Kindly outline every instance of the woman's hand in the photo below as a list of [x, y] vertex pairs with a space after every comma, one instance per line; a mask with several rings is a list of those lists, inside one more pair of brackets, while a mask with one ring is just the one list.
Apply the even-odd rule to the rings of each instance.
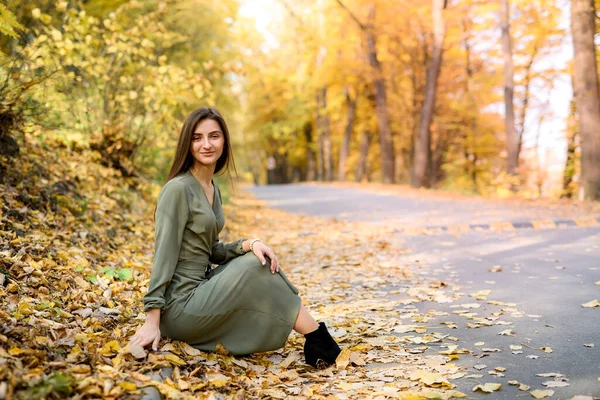
[[131, 339], [130, 342], [132, 344], [136, 344], [144, 347], [151, 343], [153, 351], [157, 351], [159, 342], [161, 337], [160, 329], [157, 324], [146, 321], [142, 327], [138, 329], [138, 330]]
[[260, 261], [262, 265], [266, 265], [266, 261], [265, 257], [269, 257], [271, 261], [270, 266], [270, 271], [273, 275], [275, 272], [279, 272], [279, 266], [277, 258], [273, 250], [260, 241], [253, 242], [253, 252]]

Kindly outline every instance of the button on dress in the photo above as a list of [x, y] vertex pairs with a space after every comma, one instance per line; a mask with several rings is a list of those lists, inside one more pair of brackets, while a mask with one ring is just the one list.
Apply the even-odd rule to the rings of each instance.
[[[212, 208], [201, 185], [188, 170], [164, 185], [159, 195], [155, 218], [155, 252], [148, 292], [144, 297], [144, 310], [161, 309], [160, 329], [162, 335], [186, 342], [198, 349], [208, 351], [214, 350], [219, 342], [231, 353], [240, 355], [273, 350], [283, 347], [295, 323], [301, 302], [298, 291], [281, 270], [274, 274], [270, 274], [269, 263], [264, 267], [253, 253], [243, 254], [242, 239], [231, 243], [220, 242], [218, 236], [225, 224], [220, 192], [214, 181], [214, 199]], [[208, 263], [219, 265], [206, 278], [205, 273]]]

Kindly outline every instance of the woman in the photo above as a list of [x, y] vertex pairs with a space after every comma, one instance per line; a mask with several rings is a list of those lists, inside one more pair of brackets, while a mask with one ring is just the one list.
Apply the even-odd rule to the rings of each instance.
[[[192, 112], [185, 121], [179, 138], [174, 161], [166, 182], [160, 193], [155, 214], [156, 230], [154, 259], [148, 291], [144, 298], [145, 323], [131, 339], [132, 343], [144, 346], [151, 344], [155, 351], [162, 335], [186, 342], [200, 350], [211, 351], [220, 343], [232, 354], [241, 355], [278, 349], [284, 345], [292, 328], [306, 337], [304, 349], [306, 362], [312, 366], [333, 364], [341, 349], [329, 334], [323, 321], [318, 324], [303, 306], [297, 290], [285, 276], [272, 249], [258, 239], [243, 239], [225, 244], [219, 241], [218, 236], [224, 225], [220, 191], [212, 179], [215, 173], [227, 171], [233, 162], [229, 133], [223, 117], [213, 108], [201, 108]], [[212, 264], [219, 264], [218, 268], [212, 270]]]

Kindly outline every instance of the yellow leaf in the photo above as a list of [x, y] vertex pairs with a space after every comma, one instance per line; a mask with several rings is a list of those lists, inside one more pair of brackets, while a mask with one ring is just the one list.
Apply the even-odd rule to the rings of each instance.
[[597, 299], [592, 301], [591, 301], [587, 303], [582, 304], [582, 307], [587, 308], [589, 308], [600, 307], [600, 303]]
[[450, 388], [455, 387], [445, 379], [441, 374], [437, 373], [433, 373], [421, 370], [418, 370], [410, 376], [410, 380], [419, 380], [424, 384], [428, 386], [441, 385]]
[[137, 386], [133, 383], [131, 382], [124, 382], [126, 381], [118, 383], [118, 386], [127, 391], [133, 391], [137, 390]]
[[358, 366], [364, 366], [366, 363], [359, 353], [353, 352], [352, 352], [350, 356], [350, 362]]
[[474, 393], [475, 392], [479, 390], [486, 393], [491, 393], [500, 389], [502, 385], [497, 383], [484, 383], [486, 384], [481, 384], [476, 386], [472, 389]]
[[177, 365], [182, 366], [187, 365], [187, 364], [184, 360], [173, 354], [169, 353], [164, 355], [164, 359], [168, 360]]
[[550, 390], [534, 390], [529, 393], [535, 398], [538, 399], [540, 399], [552, 396], [554, 393], [554, 391]]
[[336, 360], [336, 367], [339, 369], [345, 369], [348, 365], [350, 361], [351, 352], [349, 348], [344, 348], [338, 356]]
[[111, 354], [119, 352], [121, 349], [119, 344], [117, 340], [113, 340], [108, 342], [107, 342], [102, 349], [98, 350], [98, 354], [99, 353], [103, 355], [111, 355]]
[[373, 348], [373, 346], [369, 344], [366, 343], [362, 343], [351, 348], [350, 350], [354, 351], [363, 352], [363, 353], [368, 351]]
[[18, 356], [26, 352], [22, 349], [17, 347], [13, 347], [8, 350], [9, 355], [14, 356]]
[[218, 373], [208, 373], [205, 378], [209, 381], [212, 386], [219, 387], [223, 387], [227, 385], [229, 380], [228, 377], [222, 374]]
[[87, 374], [91, 373], [91, 368], [89, 365], [85, 364], [81, 364], [79, 365], [74, 365], [70, 367], [70, 371], [73, 373], [78, 374]]
[[461, 392], [455, 390], [451, 390], [444, 393], [449, 397], [446, 397], [450, 399], [457, 398], [465, 398], [469, 397], [465, 394]]
[[199, 350], [184, 342], [178, 342], [179, 346], [184, 353], [189, 356], [199, 356], [204, 354]]
[[126, 347], [122, 349], [122, 353], [125, 354], [131, 354], [134, 358], [138, 359], [145, 358], [146, 356], [146, 352], [142, 346], [138, 344], [129, 343]]
[[549, 347], [546, 346], [539, 349], [547, 353], [551, 353], [554, 351]]
[[521, 383], [520, 385], [519, 383], [518, 389], [522, 391], [528, 391], [530, 388], [530, 386], [526, 385]]

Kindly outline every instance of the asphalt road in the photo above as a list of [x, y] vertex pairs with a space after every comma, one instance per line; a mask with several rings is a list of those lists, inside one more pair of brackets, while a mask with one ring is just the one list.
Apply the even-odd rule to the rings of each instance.
[[[398, 245], [409, 248], [411, 252], [398, 261], [419, 269], [467, 294], [484, 290], [492, 290], [486, 299], [500, 303], [492, 304], [480, 300], [481, 307], [461, 312], [476, 312], [478, 317], [498, 317], [497, 321], [510, 324], [469, 328], [466, 324], [474, 322], [460, 313], [461, 305], [475, 303], [475, 298], [465, 296], [457, 302], [426, 302], [405, 306], [399, 303], [398, 310], [425, 313], [432, 310], [447, 314], [436, 317], [440, 322], [454, 321], [456, 328], [452, 329], [437, 323], [435, 331], [457, 337], [459, 347], [471, 350], [473, 354], [463, 355], [455, 363], [468, 367], [468, 374], [484, 376], [454, 380], [458, 389], [473, 398], [504, 399], [532, 398], [529, 394], [506, 382], [514, 380], [537, 389], [546, 389], [541, 383], [551, 381], [564, 381], [563, 377], [540, 377], [535, 374], [559, 373], [568, 379], [569, 386], [552, 388], [555, 392], [551, 399], [571, 399], [574, 395], [600, 396], [600, 308], [582, 308], [581, 304], [600, 298], [600, 238], [600, 226], [541, 230], [525, 229], [508, 232], [474, 232], [425, 236], [404, 236], [399, 233], [390, 240]], [[421, 200], [417, 198], [375, 194], [360, 190], [307, 185], [275, 185], [248, 188], [257, 197], [268, 201], [270, 206], [292, 212], [377, 224], [392, 228], [412, 226], [435, 226], [465, 223], [483, 223], [528, 221], [533, 211], [481, 200], [471, 201]], [[471, 393], [471, 388], [483, 382], [502, 383], [502, 389], [492, 394]], [[497, 367], [506, 368], [502, 377], [488, 374]], [[444, 350], [437, 344], [431, 344], [432, 351]], [[390, 294], [390, 298], [403, 298], [402, 294]], [[552, 352], [543, 352], [541, 348], [550, 348]], [[500, 349], [498, 353], [482, 349]], [[509, 335], [498, 334], [509, 329]]]

